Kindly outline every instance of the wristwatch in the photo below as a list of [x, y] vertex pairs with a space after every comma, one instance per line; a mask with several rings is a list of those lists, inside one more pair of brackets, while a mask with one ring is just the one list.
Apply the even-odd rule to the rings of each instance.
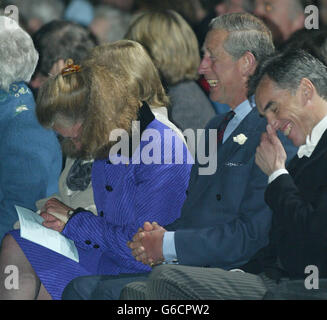
[[74, 209], [70, 209], [69, 211], [68, 209], [67, 216], [69, 219], [74, 213]]
[[68, 219], [69, 219], [74, 215], [80, 212], [85, 211], [87, 210], [83, 209], [85, 208], [79, 207], [76, 209], [72, 209], [68, 210], [67, 215]]

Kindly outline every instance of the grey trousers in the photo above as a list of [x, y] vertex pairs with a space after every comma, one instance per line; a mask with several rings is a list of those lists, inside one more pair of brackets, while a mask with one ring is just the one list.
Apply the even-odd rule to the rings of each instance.
[[148, 278], [148, 273], [144, 273], [142, 274], [123, 274], [115, 276], [111, 275], [89, 276], [79, 277], [73, 280], [68, 284], [63, 293], [62, 298], [64, 300], [118, 300], [122, 289], [125, 285], [131, 282], [138, 281], [144, 281]]
[[256, 275], [248, 273], [227, 271], [217, 268], [205, 268], [174, 265], [162, 265], [154, 268], [146, 282], [135, 282], [126, 285], [121, 294], [120, 299], [129, 300], [211, 300], [262, 300], [269, 289], [273, 289], [277, 284], [274, 281], [263, 275]]

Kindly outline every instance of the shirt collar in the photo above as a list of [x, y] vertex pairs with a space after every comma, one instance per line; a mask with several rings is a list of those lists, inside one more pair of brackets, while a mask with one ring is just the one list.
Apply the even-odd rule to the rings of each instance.
[[306, 138], [306, 144], [300, 146], [297, 153], [299, 158], [302, 158], [303, 156], [310, 157], [318, 144], [324, 132], [326, 131], [327, 127], [327, 116], [325, 116], [313, 129], [311, 133], [311, 137], [309, 134]]
[[234, 118], [238, 119], [242, 119], [252, 110], [253, 106], [252, 107], [249, 100], [245, 100], [234, 109], [235, 114]]
[[224, 133], [223, 142], [224, 143], [239, 125], [243, 120], [251, 111], [253, 108], [251, 105], [249, 100], [246, 100], [241, 103], [232, 111], [236, 112], [234, 116], [228, 124]]

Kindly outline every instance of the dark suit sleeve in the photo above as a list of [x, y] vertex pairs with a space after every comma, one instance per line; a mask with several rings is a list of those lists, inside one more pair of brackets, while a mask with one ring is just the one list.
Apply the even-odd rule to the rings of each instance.
[[283, 266], [293, 278], [304, 277], [304, 271], [307, 266], [314, 265], [319, 268], [320, 276], [327, 276], [327, 183], [318, 187], [314, 201], [308, 202], [303, 194], [302, 195], [290, 175], [285, 174], [280, 176], [269, 185], [265, 194], [265, 199], [268, 204], [274, 213], [274, 225], [279, 229], [275, 236], [275, 240], [277, 245], [277, 252]]
[[[253, 155], [250, 161], [250, 166], [248, 176], [243, 178], [248, 179], [239, 212], [235, 213], [231, 213], [231, 218], [229, 222], [223, 223], [205, 228], [178, 230], [175, 233], [175, 244], [178, 260], [180, 264], [196, 266], [204, 266], [217, 267], [229, 269], [241, 266], [248, 262], [251, 257], [262, 247], [268, 244], [268, 236], [271, 220], [271, 212], [264, 200], [264, 192], [267, 186], [267, 177], [255, 164]], [[238, 197], [237, 191], [235, 188], [235, 197]]]

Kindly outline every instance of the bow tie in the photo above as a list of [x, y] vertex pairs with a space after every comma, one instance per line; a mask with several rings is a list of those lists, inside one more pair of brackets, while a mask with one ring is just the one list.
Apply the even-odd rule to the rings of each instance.
[[305, 145], [299, 147], [298, 152], [297, 154], [299, 158], [303, 158], [301, 157], [305, 156], [309, 158], [312, 154], [316, 146], [316, 144], [311, 142], [308, 138]]

